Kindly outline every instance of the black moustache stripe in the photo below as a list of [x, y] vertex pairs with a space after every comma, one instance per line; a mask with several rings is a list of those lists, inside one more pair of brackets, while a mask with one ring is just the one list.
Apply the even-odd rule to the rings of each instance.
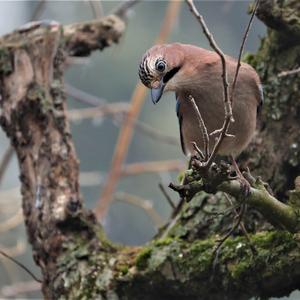
[[163, 82], [166, 83], [179, 71], [180, 67], [175, 67], [177, 68], [174, 68], [168, 72], [166, 74], [163, 78]]

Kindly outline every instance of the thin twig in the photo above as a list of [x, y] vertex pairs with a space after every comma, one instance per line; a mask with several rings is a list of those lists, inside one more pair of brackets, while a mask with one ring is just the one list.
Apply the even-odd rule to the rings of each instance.
[[161, 227], [164, 223], [164, 221], [161, 217], [153, 207], [152, 201], [146, 200], [140, 197], [123, 192], [119, 192], [114, 195], [114, 200], [117, 201], [122, 201], [141, 208], [148, 214], [156, 228], [157, 228]]
[[[66, 94], [74, 99], [79, 101], [82, 103], [91, 105], [96, 106], [96, 109], [92, 108], [87, 108], [82, 110], [78, 109], [74, 110], [71, 110], [68, 112], [71, 122], [73, 119], [78, 120], [91, 117], [95, 118], [109, 115], [112, 116], [118, 125], [122, 124], [124, 120], [124, 113], [128, 112], [129, 105], [127, 101], [124, 105], [124, 111], [121, 106], [119, 112], [117, 103], [113, 103], [109, 104], [106, 99], [100, 98], [97, 97], [88, 93], [68, 84], [65, 84]], [[136, 119], [135, 122], [135, 128], [142, 133], [156, 140], [163, 142], [167, 144], [179, 146], [179, 142], [177, 138], [164, 134], [147, 124], [141, 121]], [[101, 113], [101, 107], [105, 111]], [[128, 105], [127, 110], [125, 105]]]
[[225, 114], [225, 118], [224, 123], [220, 132], [219, 138], [215, 144], [211, 154], [206, 162], [206, 166], [209, 167], [213, 161], [224, 137], [225, 137], [230, 123], [234, 121], [232, 114], [232, 109], [230, 100], [229, 95], [229, 88], [226, 63], [225, 56], [221, 49], [220, 49], [216, 43], [205, 22], [201, 14], [200, 15], [193, 2], [193, 0], [186, 0], [187, 3], [192, 13], [196, 18], [200, 24], [204, 33], [208, 40], [210, 45], [220, 57], [222, 65], [222, 69], [223, 91], [223, 97]]
[[40, 18], [42, 14], [46, 4], [46, 0], [40, 0], [37, 5], [30, 19], [31, 21], [35, 21], [39, 19]]
[[[158, 141], [171, 145], [179, 146], [179, 142], [177, 138], [172, 136], [167, 135], [147, 124], [141, 121], [136, 119], [134, 124], [136, 131]], [[114, 123], [119, 126], [120, 125], [124, 122], [124, 118], [126, 118], [126, 114], [117, 114], [112, 116], [115, 122]]]
[[198, 147], [197, 143], [193, 141], [192, 143], [191, 141], [191, 143], [193, 147], [196, 152], [200, 157], [201, 160], [204, 160], [205, 157], [203, 153], [199, 147]]
[[2, 254], [2, 255], [10, 260], [16, 264], [24, 270], [36, 281], [40, 283], [42, 283], [42, 280], [38, 279], [27, 267], [15, 259], [4, 252], [5, 251], [0, 250], [0, 254]]
[[[146, 94], [146, 88], [140, 83], [138, 83], [134, 91], [131, 101], [131, 107], [126, 119], [120, 131], [112, 161], [112, 166], [107, 178], [107, 180], [97, 204], [96, 209], [96, 215], [100, 220], [103, 219], [106, 214], [114, 191], [121, 174], [122, 165], [128, 151], [129, 145], [133, 135], [134, 126], [143, 104]], [[158, 38], [156, 39], [156, 43], [162, 43], [166, 41], [174, 25], [178, 15], [181, 2], [173, 0], [169, 2], [166, 14]]]
[[278, 74], [278, 77], [283, 77], [296, 74], [296, 73], [300, 73], [300, 67], [292, 70], [284, 71], [283, 71]]
[[231, 105], [233, 106], [234, 93], [236, 85], [240, 67], [241, 65], [241, 61], [244, 48], [251, 26], [253, 22], [254, 17], [258, 7], [260, 0], [257, 0], [254, 7], [249, 21], [244, 34], [243, 37], [239, 52], [238, 61], [235, 73], [230, 96]]
[[185, 165], [183, 161], [177, 160], [168, 160], [164, 161], [154, 161], [146, 162], [134, 163], [128, 164], [123, 167], [121, 171], [121, 176], [130, 176], [137, 175], [143, 173], [157, 173], [167, 171], [180, 171], [184, 169]]
[[0, 163], [0, 185], [1, 185], [4, 175], [6, 171], [13, 156], [14, 152], [14, 148], [10, 145], [9, 145], [4, 154]]
[[176, 205], [173, 202], [171, 198], [165, 189], [162, 183], [159, 183], [159, 187], [166, 199], [169, 204], [174, 211], [176, 209]]
[[[253, 254], [257, 254], [257, 250], [256, 249], [252, 243], [250, 239], [249, 235], [246, 229], [243, 221], [241, 220], [240, 224], [239, 225], [248, 243]], [[231, 200], [229, 195], [225, 193], [224, 194], [225, 199], [226, 199], [233, 209], [234, 212], [237, 217], [239, 214], [236, 208], [236, 206], [235, 208], [232, 200]]]
[[17, 299], [16, 297], [21, 294], [37, 291], [41, 290], [41, 284], [36, 282], [37, 281], [26, 281], [24, 282], [18, 282], [11, 285], [4, 286], [1, 288], [1, 292], [0, 295], [3, 297], [10, 298], [14, 297], [13, 298]]
[[13, 216], [6, 220], [0, 223], [0, 233], [6, 232], [7, 231], [16, 227], [23, 222], [23, 210], [20, 208]]
[[9, 247], [3, 246], [5, 245], [0, 244], [0, 250], [1, 248], [3, 252], [8, 253], [13, 257], [21, 255], [25, 253], [26, 249], [26, 245], [24, 240], [17, 240], [15, 245]]
[[204, 34], [207, 38], [209, 42], [210, 45], [220, 57], [222, 65], [222, 69], [223, 89], [224, 104], [225, 112], [225, 117], [231, 119], [231, 121], [233, 121], [231, 104], [229, 100], [229, 88], [228, 90], [229, 85], [228, 83], [227, 68], [226, 64], [225, 55], [221, 49], [219, 47], [215, 41], [213, 36], [210, 32], [203, 18], [199, 13], [194, 4], [193, 0], [186, 0], [187, 3], [192, 13], [196, 18], [200, 24], [202, 28]]
[[141, 1], [142, 0], [128, 0], [124, 1], [116, 8], [110, 13], [118, 16], [122, 19], [126, 18], [129, 10], [135, 5]]
[[[200, 129], [202, 136], [203, 140], [204, 156], [204, 160], [207, 161], [209, 157], [209, 136], [203, 119], [197, 105], [196, 104], [194, 99], [190, 94], [189, 99], [189, 101], [191, 101], [193, 107], [196, 113], [196, 116], [198, 121], [198, 125]], [[197, 149], [198, 148], [195, 142], [194, 146], [197, 150], [198, 153], [203, 155], [202, 152], [198, 152], [201, 149]]]
[[237, 220], [236, 222], [229, 231], [226, 235], [216, 242], [219, 242], [213, 251], [213, 252], [212, 256], [214, 257], [213, 264], [213, 270], [215, 270], [215, 269], [219, 254], [221, 248], [224, 243], [238, 227], [239, 227], [242, 220], [245, 209], [245, 205], [243, 203], [241, 206], [241, 212], [236, 216]]
[[104, 16], [104, 13], [102, 5], [100, 0], [96, 1], [94, 0], [90, 0], [88, 1], [90, 6], [93, 13], [93, 17], [96, 19], [98, 19]]
[[[135, 163], [127, 164], [122, 167], [121, 173], [120, 177], [132, 176], [136, 176], [145, 173], [157, 173], [173, 171], [176, 172], [182, 171], [185, 167], [184, 162], [179, 160], [166, 160], [164, 161], [154, 161]], [[81, 185], [87, 186], [102, 185], [105, 177], [103, 173], [93, 171], [91, 172], [80, 172], [80, 179]]]
[[67, 113], [68, 118], [72, 121], [76, 121], [81, 120], [93, 118], [100, 118], [109, 115], [113, 115], [127, 113], [129, 109], [129, 104], [124, 102], [119, 103], [103, 104], [96, 107], [89, 108], [77, 109], [69, 110]]
[[143, 122], [139, 120], [136, 120], [135, 123], [135, 127], [137, 131], [139, 131], [144, 134], [151, 138], [161, 142], [171, 145], [179, 146], [179, 142], [177, 138], [169, 135], [167, 135], [158, 130]]
[[97, 106], [104, 104], [106, 102], [108, 102], [106, 100], [95, 96], [88, 93], [69, 84], [65, 83], [65, 90], [67, 95], [81, 102], [81, 103]]

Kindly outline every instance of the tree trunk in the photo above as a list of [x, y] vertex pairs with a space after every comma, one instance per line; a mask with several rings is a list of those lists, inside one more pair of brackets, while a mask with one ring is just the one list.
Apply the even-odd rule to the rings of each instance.
[[[63, 86], [64, 54], [85, 55], [96, 49], [102, 49], [119, 39], [125, 28], [124, 22], [116, 16], [108, 16], [101, 20], [62, 27], [56, 23], [31, 24], [0, 39], [1, 124], [15, 149], [19, 160], [24, 215], [29, 240], [33, 247], [33, 257], [42, 270], [44, 297], [50, 299], [248, 299], [254, 296], [282, 296], [300, 287], [300, 265], [299, 234], [277, 230], [260, 232], [250, 235], [250, 241], [258, 253], [253, 254], [246, 238], [238, 236], [227, 239], [215, 263], [213, 249], [216, 242], [215, 230], [224, 229], [221, 218], [208, 218], [208, 207], [211, 213], [216, 205], [205, 193], [195, 198], [173, 222], [167, 233], [162, 229], [160, 236], [143, 247], [122, 247], [114, 245], [107, 240], [100, 225], [96, 221], [93, 213], [85, 209], [79, 192], [78, 175], [78, 163], [66, 116], [66, 104]], [[281, 71], [300, 67], [300, 15], [299, 2], [295, 0], [276, 1], [262, 0], [257, 15], [269, 28], [257, 55], [249, 55], [248, 59], [258, 70], [265, 86], [265, 102], [260, 132], [243, 159], [251, 162], [257, 173], [270, 182], [278, 197], [283, 197], [300, 171], [300, 128], [299, 74], [277, 77]], [[291, 194], [288, 208], [292, 209], [295, 227], [299, 229], [299, 212], [300, 192], [298, 187]]]
[[248, 55], [247, 62], [253, 65], [260, 75], [263, 84], [265, 100], [263, 105], [259, 133], [254, 142], [243, 155], [250, 164], [250, 169], [256, 171], [265, 181], [269, 182], [277, 196], [282, 198], [286, 196], [286, 191], [292, 188], [295, 179], [300, 173], [300, 102], [299, 98], [300, 92], [300, 72], [293, 75], [281, 76], [277, 76], [283, 71], [292, 70], [300, 67], [300, 3], [296, 0], [274, 1], [276, 0], [263, 0], [260, 5], [257, 12], [257, 16], [268, 26], [268, 31], [267, 36], [262, 39], [260, 49], [256, 55]]

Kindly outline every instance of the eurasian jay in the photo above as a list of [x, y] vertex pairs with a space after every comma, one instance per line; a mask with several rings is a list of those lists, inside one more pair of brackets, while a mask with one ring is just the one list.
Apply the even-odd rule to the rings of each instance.
[[[151, 90], [151, 95], [154, 105], [158, 102], [164, 92], [174, 91], [176, 95], [176, 110], [179, 122], [181, 144], [183, 152], [187, 155], [194, 155], [194, 149], [191, 142], [196, 142], [199, 148], [203, 150], [203, 139], [197, 122], [196, 113], [188, 100], [189, 94], [194, 98], [209, 133], [222, 128], [225, 114], [223, 100], [222, 65], [219, 57], [215, 52], [191, 45], [176, 43], [170, 44], [156, 45], [148, 50], [144, 55], [139, 67], [139, 76], [143, 84]], [[248, 145], [254, 133], [256, 126], [257, 113], [263, 101], [262, 88], [259, 77], [254, 69], [246, 63], [241, 63], [238, 78], [234, 92], [233, 115], [235, 122], [231, 123], [228, 132], [235, 137], [225, 137], [217, 154], [236, 156]], [[237, 64], [236, 59], [226, 55], [226, 61], [229, 84], [232, 84]], [[214, 144], [210, 141], [210, 152]]]

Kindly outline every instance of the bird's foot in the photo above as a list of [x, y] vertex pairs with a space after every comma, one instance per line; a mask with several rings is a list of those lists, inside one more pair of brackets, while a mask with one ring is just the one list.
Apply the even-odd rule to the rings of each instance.
[[237, 176], [237, 179], [240, 183], [242, 194], [244, 198], [248, 197], [251, 193], [251, 186], [250, 184], [244, 176], [242, 174], [242, 178], [241, 176]]
[[251, 185], [240, 170], [233, 156], [231, 156], [232, 164], [233, 167], [236, 173], [236, 179], [240, 182], [242, 193], [242, 194], [244, 197], [244, 198], [249, 196], [251, 192]]

